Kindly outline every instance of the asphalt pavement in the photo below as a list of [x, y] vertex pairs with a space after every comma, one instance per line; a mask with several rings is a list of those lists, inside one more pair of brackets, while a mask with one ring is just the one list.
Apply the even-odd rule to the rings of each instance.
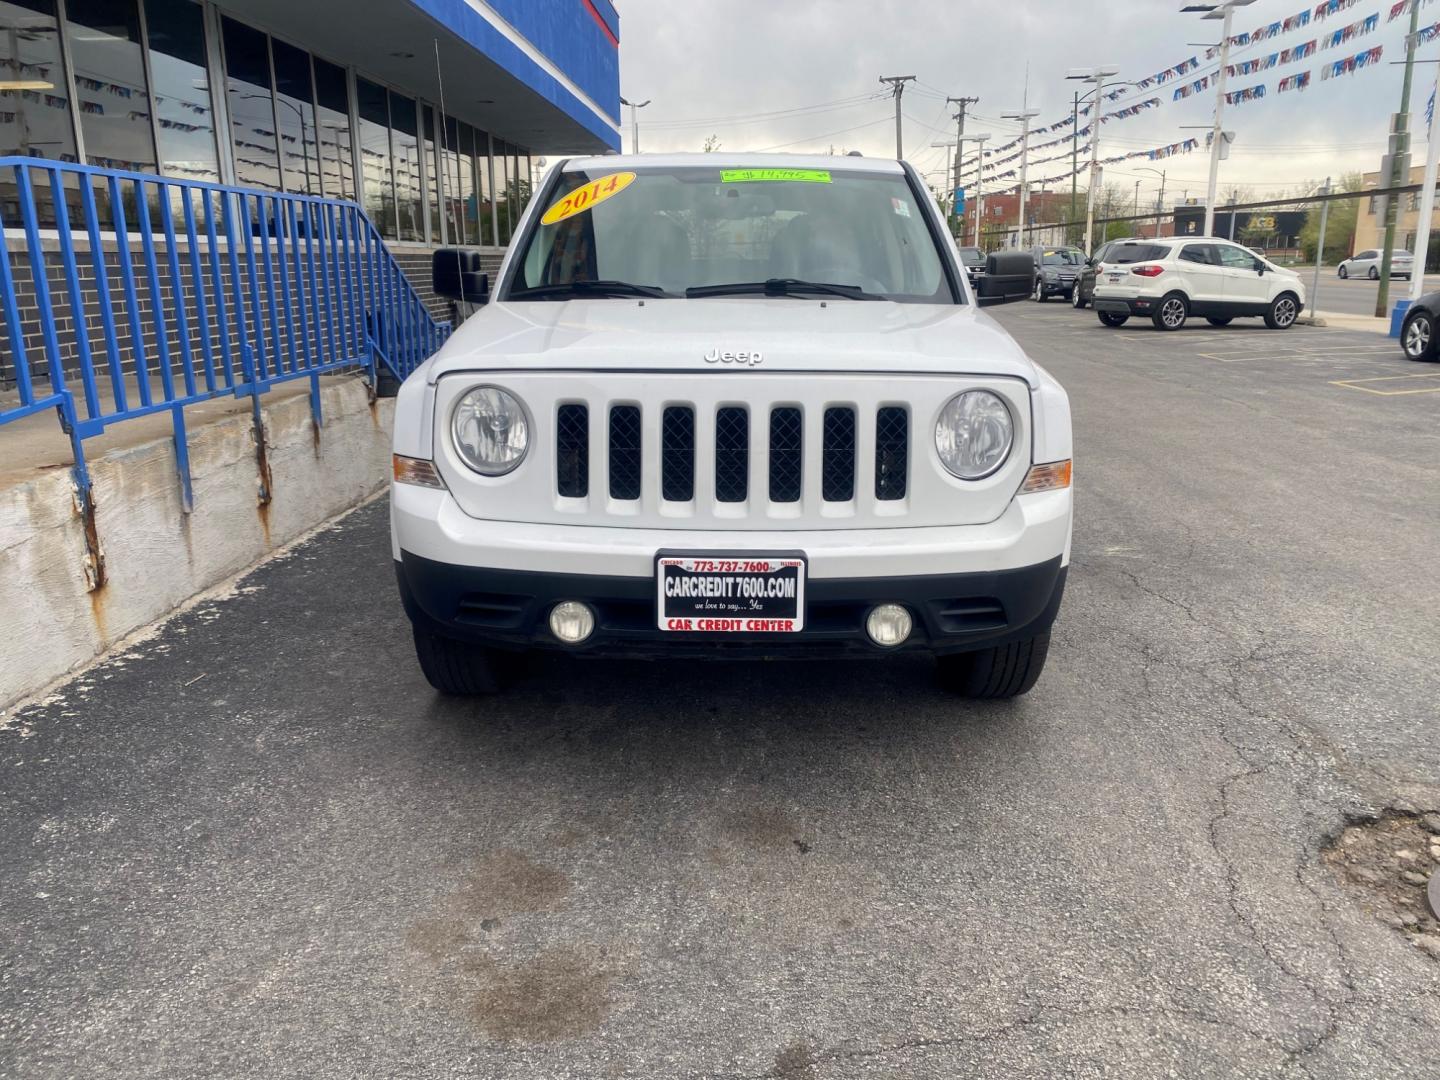
[[1383, 338], [1333, 329], [1264, 330], [1257, 321], [1163, 335], [1135, 321], [1116, 331], [1058, 303], [997, 308], [997, 317], [1070, 389], [1077, 427], [1074, 561], [1047, 671], [1034, 692], [1013, 703], [964, 704], [935, 687], [928, 663], [598, 663], [551, 657], [528, 667], [507, 697], [476, 702], [438, 699], [416, 669], [393, 583], [383, 502], [369, 505], [11, 721], [0, 734], [0, 1077], [539, 1078], [1179, 1077], [1426, 1077], [1440, 1063], [1440, 965], [1385, 923], [1325, 865], [1321, 848], [1347, 824], [1387, 810], [1440, 810], [1440, 574], [1440, 368], [1407, 364]]
[[[1379, 282], [1361, 278], [1339, 279], [1333, 267], [1322, 268], [1319, 284], [1319, 310], [1323, 313], [1334, 313], [1373, 316]], [[1387, 308], [1393, 308], [1395, 301], [1409, 297], [1410, 281], [1395, 277], [1389, 284]], [[1307, 291], [1313, 291], [1314, 275], [1313, 268], [1291, 267], [1300, 274]], [[1427, 275], [1423, 288], [1428, 292], [1440, 290], [1440, 275]]]

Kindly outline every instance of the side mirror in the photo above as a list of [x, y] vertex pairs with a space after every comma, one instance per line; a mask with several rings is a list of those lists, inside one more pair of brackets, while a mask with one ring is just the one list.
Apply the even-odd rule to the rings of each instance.
[[989, 255], [984, 272], [977, 284], [977, 298], [980, 305], [985, 306], [1029, 299], [1033, 292], [1036, 272], [1034, 262], [1028, 253], [1004, 252]]
[[478, 252], [459, 248], [437, 249], [432, 256], [432, 286], [435, 293], [448, 299], [474, 304], [485, 304], [488, 300], [489, 288], [488, 275], [481, 272], [481, 260]]
[[1266, 270], [1265, 263], [1257, 261], [1255, 267], [1258, 275], [1263, 276]]

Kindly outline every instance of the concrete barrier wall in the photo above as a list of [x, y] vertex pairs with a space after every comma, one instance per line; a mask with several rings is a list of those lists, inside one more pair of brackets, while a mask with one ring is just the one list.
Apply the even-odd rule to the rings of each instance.
[[76, 511], [69, 469], [59, 467], [36, 474], [0, 492], [0, 711], [96, 656], [128, 634], [167, 614], [192, 596], [237, 573], [300, 534], [351, 507], [382, 486], [388, 477], [393, 398], [370, 402], [366, 385], [358, 379], [330, 380], [322, 390], [323, 429], [316, 433], [304, 394], [272, 403], [263, 410], [273, 499], [260, 505], [256, 446], [251, 416], [246, 411], [189, 429], [194, 499], [194, 513], [182, 512], [173, 443], [165, 437], [91, 460], [96, 504], [96, 527], [106, 567], [106, 582], [94, 592], [86, 588], [84, 523]]

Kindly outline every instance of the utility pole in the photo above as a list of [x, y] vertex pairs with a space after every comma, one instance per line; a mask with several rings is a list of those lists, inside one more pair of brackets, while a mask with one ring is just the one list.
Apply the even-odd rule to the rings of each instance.
[[[1317, 298], [1327, 229], [1329, 204], [1330, 200], [1326, 198], [1322, 203], [1317, 240], [1317, 248], [1315, 269], [1309, 303], [1312, 314], [1318, 313], [1318, 302]], [[1320, 192], [1321, 196], [1328, 196], [1331, 192], [1331, 184], [1329, 176]]]
[[916, 80], [914, 75], [879, 77], [879, 83], [891, 85], [895, 104], [896, 144], [896, 152], [897, 160], [903, 159], [902, 117], [901, 104], [905, 82]]
[[1069, 219], [1074, 222], [1076, 214], [1078, 175], [1078, 116], [1079, 92], [1075, 91], [1073, 95], [1072, 114], [1072, 158], [1071, 189]]
[[630, 108], [632, 135], [632, 154], [638, 154], [640, 150], [638, 130], [637, 110], [650, 104], [652, 99], [637, 103], [629, 101], [622, 97], [621, 102]]
[[1222, 20], [1222, 29], [1216, 85], [1216, 97], [1211, 132], [1210, 154], [1205, 220], [1203, 236], [1213, 235], [1215, 201], [1218, 182], [1218, 172], [1223, 140], [1222, 118], [1225, 101], [1225, 84], [1230, 42], [1233, 12], [1238, 7], [1247, 6], [1256, 0], [1224, 0], [1219, 3], [1191, 3], [1182, 8], [1181, 12], [1203, 12], [1203, 20]]
[[[1421, 195], [1413, 264], [1409, 292], [1412, 303], [1418, 300], [1424, 291], [1424, 274], [1427, 261], [1432, 218], [1435, 201], [1435, 186], [1437, 178], [1437, 168], [1440, 164], [1440, 124], [1432, 117], [1428, 139], [1428, 151]], [[1440, 63], [1436, 63], [1436, 87], [1440, 89]]]
[[[1390, 143], [1390, 175], [1384, 182], [1392, 188], [1407, 183], [1409, 168], [1409, 107], [1415, 54], [1418, 38], [1420, 0], [1409, 0], [1410, 23], [1406, 41], [1406, 52], [1400, 109], [1394, 120]], [[1382, 319], [1387, 313], [1389, 280], [1392, 267], [1392, 249], [1394, 245], [1399, 196], [1386, 196], [1384, 241], [1381, 251], [1380, 275], [1374, 315]], [[1412, 268], [1412, 283], [1415, 278]]]
[[[957, 205], [958, 193], [960, 189], [960, 161], [964, 143], [964, 132], [966, 111], [969, 104], [977, 103], [980, 99], [976, 97], [947, 97], [947, 104], [958, 104], [958, 111], [955, 117], [957, 125], [956, 150], [952, 196], [952, 206]], [[962, 218], [959, 231], [963, 234], [963, 220]]]
[[1138, 178], [1135, 182], [1134, 205], [1133, 216], [1137, 233], [1139, 230], [1139, 196], [1141, 180]]
[[1023, 243], [1028, 182], [1028, 140], [1030, 120], [1039, 115], [1039, 109], [1022, 109], [1021, 111], [1001, 114], [1002, 119], [1022, 121], [1021, 158], [1017, 226], [1017, 247], [1023, 247]]
[[1111, 67], [1099, 67], [1091, 69], [1075, 69], [1067, 73], [1066, 78], [1093, 83], [1094, 102], [1090, 130], [1090, 147], [1091, 151], [1087, 200], [1087, 215], [1084, 247], [1087, 255], [1094, 255], [1093, 230], [1095, 203], [1100, 176], [1098, 158], [1102, 120], [1103, 90], [1106, 78], [1118, 74], [1118, 69]]
[[1139, 167], [1137, 171], [1145, 171], [1160, 176], [1160, 186], [1156, 201], [1156, 226], [1154, 238], [1159, 238], [1163, 222], [1163, 211], [1166, 170], [1158, 170], [1148, 167]]
[[[978, 133], [967, 137], [967, 141], [977, 143], [976, 160], [976, 177], [975, 246], [983, 248], [981, 230], [983, 222], [984, 197], [983, 182], [984, 154], [984, 142], [991, 138], [991, 133]], [[961, 226], [961, 235], [963, 244], [964, 231], [962, 219]]]

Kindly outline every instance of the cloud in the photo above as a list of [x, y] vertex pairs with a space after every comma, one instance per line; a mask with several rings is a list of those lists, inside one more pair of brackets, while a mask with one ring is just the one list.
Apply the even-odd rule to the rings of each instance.
[[[905, 156], [939, 184], [947, 151], [930, 143], [954, 136], [946, 95], [979, 96], [967, 122], [968, 131], [990, 131], [996, 143], [1009, 141], [1019, 127], [998, 117], [1028, 101], [1046, 125], [1069, 115], [1076, 83], [1063, 79], [1068, 68], [1101, 65], [1119, 67], [1122, 79], [1140, 79], [1205, 51], [1192, 43], [1214, 39], [1219, 25], [1179, 11], [1181, 0], [1014, 0], [1006, 6], [980, 0], [729, 0], [724, 3], [668, 0], [617, 0], [622, 19], [621, 76], [625, 96], [654, 99], [640, 114], [644, 151], [696, 150], [714, 133], [726, 151], [778, 148], [798, 152], [857, 149], [868, 155], [895, 155], [893, 103], [878, 76], [915, 74], [902, 99]], [[1242, 185], [1260, 191], [1292, 188], [1345, 172], [1378, 168], [1391, 113], [1398, 108], [1402, 68], [1388, 63], [1285, 95], [1274, 93], [1279, 78], [1345, 55], [1345, 46], [1292, 65], [1229, 81], [1231, 89], [1266, 83], [1266, 99], [1226, 108], [1225, 127], [1237, 133], [1231, 158], [1221, 165], [1221, 186]], [[1214, 89], [1178, 103], [1162, 88], [1162, 107], [1103, 126], [1101, 156], [1164, 145], [1201, 133], [1183, 128], [1210, 122]], [[1166, 161], [1168, 191], [1203, 196], [1207, 162], [1203, 152]], [[1303, 0], [1265, 0], [1237, 14], [1236, 31], [1293, 15]], [[1404, 22], [1382, 25], [1364, 44], [1383, 44], [1387, 61], [1403, 57]], [[1240, 52], [1233, 59], [1259, 55], [1318, 36], [1325, 23]], [[1151, 189], [1159, 179], [1120, 163], [1107, 170], [1107, 181]], [[1422, 124], [1432, 66], [1419, 67], [1411, 106]]]

